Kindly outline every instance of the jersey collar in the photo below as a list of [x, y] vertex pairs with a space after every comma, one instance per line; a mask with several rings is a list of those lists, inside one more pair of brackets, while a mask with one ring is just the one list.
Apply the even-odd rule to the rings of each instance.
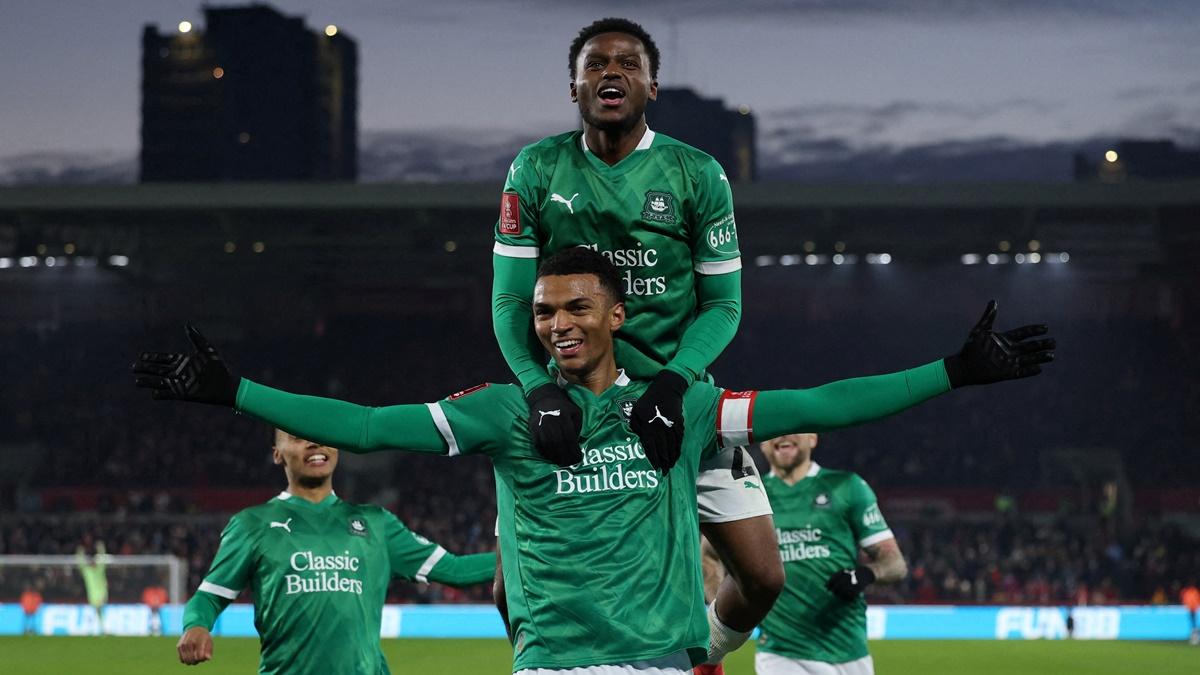
[[810, 460], [810, 467], [806, 474], [806, 477], [815, 477], [819, 472], [821, 468], [817, 462]]
[[282, 501], [286, 501], [293, 504], [299, 504], [314, 507], [324, 507], [332, 504], [338, 500], [337, 492], [332, 491], [329, 495], [320, 502], [315, 504], [304, 499], [297, 498], [287, 490], [282, 490], [276, 498]]
[[[650, 148], [656, 135], [657, 134], [647, 126], [646, 130], [633, 152], [641, 150], [646, 150]], [[581, 133], [580, 138], [581, 149], [587, 154], [594, 154], [586, 144], [586, 134]]]
[[[618, 375], [614, 382], [614, 386], [624, 387], [628, 385], [631, 380], [626, 374], [624, 369], [618, 369]], [[561, 387], [572, 386], [560, 373], [557, 376], [557, 384]]]

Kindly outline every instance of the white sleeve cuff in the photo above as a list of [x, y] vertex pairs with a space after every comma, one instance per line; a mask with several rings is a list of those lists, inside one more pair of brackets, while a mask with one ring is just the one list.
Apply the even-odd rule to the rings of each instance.
[[695, 271], [705, 275], [718, 275], [725, 274], [740, 270], [742, 266], [740, 257], [728, 260], [716, 262], [698, 262], [694, 264]]
[[519, 246], [509, 245], [498, 242], [495, 242], [493, 250], [494, 253], [505, 257], [531, 259], [538, 259], [540, 251], [539, 248], [534, 246]]
[[202, 581], [198, 590], [202, 591], [230, 600], [235, 600], [239, 594], [237, 591], [206, 581]]
[[894, 534], [889, 528], [888, 530], [882, 531], [864, 538], [859, 541], [859, 545], [862, 549], [868, 547], [890, 539], [894, 539]]

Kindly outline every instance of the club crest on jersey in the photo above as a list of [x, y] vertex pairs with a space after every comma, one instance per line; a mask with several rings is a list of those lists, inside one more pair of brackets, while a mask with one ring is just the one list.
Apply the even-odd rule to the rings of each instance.
[[619, 412], [622, 418], [627, 424], [630, 419], [632, 410], [638, 398], [634, 397], [633, 398], [619, 399], [616, 403]]
[[675, 198], [670, 193], [658, 191], [647, 191], [642, 216], [649, 221], [661, 223], [676, 223], [676, 211]]
[[824, 493], [820, 493], [814, 498], [813, 503], [815, 507], [822, 508], [828, 508], [831, 502], [830, 497]]
[[357, 517], [353, 517], [349, 519], [349, 530], [350, 534], [364, 537], [368, 535], [368, 532], [365, 519]]

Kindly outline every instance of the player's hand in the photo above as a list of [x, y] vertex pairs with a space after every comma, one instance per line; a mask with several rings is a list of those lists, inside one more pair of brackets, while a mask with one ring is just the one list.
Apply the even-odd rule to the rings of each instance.
[[530, 407], [529, 426], [534, 445], [541, 456], [559, 466], [567, 467], [582, 461], [582, 452], [579, 441], [582, 425], [582, 411], [557, 384], [549, 383], [536, 388], [525, 397]]
[[195, 665], [211, 659], [213, 654], [213, 641], [209, 630], [200, 626], [195, 626], [184, 632], [177, 644], [177, 650], [181, 663], [188, 665]]
[[683, 398], [688, 386], [687, 380], [673, 371], [662, 370], [656, 376], [642, 396], [635, 402], [630, 414], [629, 427], [640, 439], [647, 458], [652, 466], [665, 472], [675, 465], [680, 456], [684, 430]]
[[132, 367], [136, 386], [151, 389], [154, 400], [179, 400], [234, 407], [240, 379], [232, 374], [214, 347], [190, 323], [185, 326], [187, 335], [195, 350], [190, 353], [173, 353], [143, 352]]
[[945, 359], [945, 366], [952, 388], [978, 384], [986, 384], [1036, 375], [1041, 372], [1040, 364], [1053, 362], [1056, 343], [1053, 338], [1034, 339], [1047, 333], [1047, 326], [1043, 324], [1028, 325], [1004, 332], [995, 332], [992, 327], [997, 311], [997, 302], [993, 300], [988, 303], [984, 314], [969, 334], [966, 342], [960, 352]]
[[865, 591], [866, 587], [875, 581], [876, 575], [870, 567], [860, 565], [852, 569], [848, 568], [837, 571], [826, 581], [826, 588], [839, 598], [847, 601], [852, 600]]

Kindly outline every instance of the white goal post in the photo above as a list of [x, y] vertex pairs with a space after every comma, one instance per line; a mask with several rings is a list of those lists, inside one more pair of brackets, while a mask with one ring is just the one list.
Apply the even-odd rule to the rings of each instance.
[[[161, 586], [167, 589], [169, 603], [178, 604], [184, 601], [188, 567], [183, 559], [169, 555], [131, 555], [103, 554], [101, 558], [106, 566], [110, 603], [141, 603], [141, 591], [150, 586]], [[0, 555], [0, 601], [15, 602], [27, 586], [34, 586], [50, 603], [58, 599], [51, 596], [62, 594], [82, 599], [85, 593], [76, 555]], [[95, 556], [88, 555], [87, 560], [89, 564], [95, 561]]]

